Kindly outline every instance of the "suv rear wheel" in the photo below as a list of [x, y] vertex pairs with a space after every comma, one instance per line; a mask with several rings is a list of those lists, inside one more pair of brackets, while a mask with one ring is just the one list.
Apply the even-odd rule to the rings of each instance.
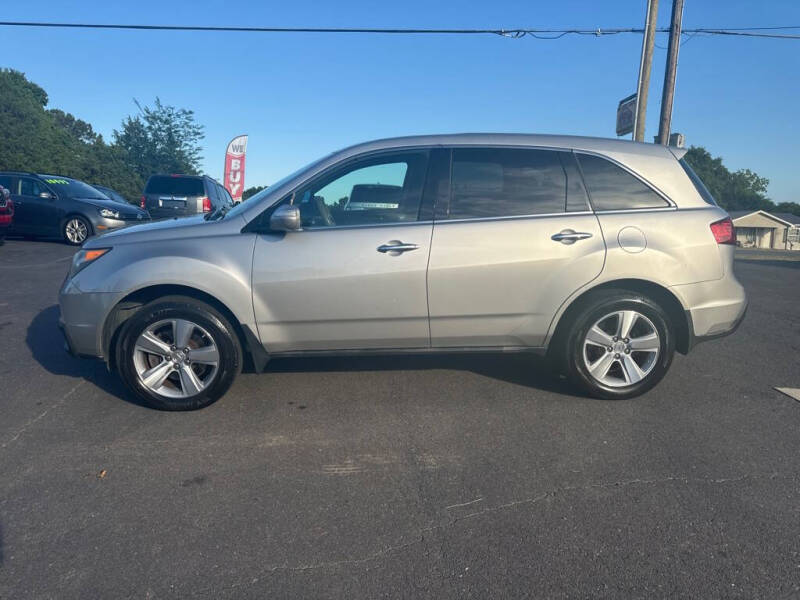
[[670, 366], [675, 352], [675, 333], [668, 315], [657, 303], [643, 295], [622, 290], [609, 290], [598, 293], [587, 302], [572, 322], [565, 345], [567, 370], [572, 380], [594, 397], [608, 399], [624, 399], [638, 396], [655, 386], [664, 377]]
[[212, 404], [228, 390], [241, 369], [242, 351], [236, 332], [226, 318], [211, 306], [189, 297], [174, 296], [158, 299], [144, 306], [123, 325], [117, 348], [117, 363], [123, 381], [135, 396], [154, 408], [177, 411], [198, 409]]

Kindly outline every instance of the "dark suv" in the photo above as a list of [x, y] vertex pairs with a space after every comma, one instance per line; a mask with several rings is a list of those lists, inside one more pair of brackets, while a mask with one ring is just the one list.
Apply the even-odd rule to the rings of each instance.
[[207, 176], [181, 175], [153, 175], [148, 179], [141, 201], [141, 208], [147, 210], [154, 219], [178, 217], [211, 212], [223, 206], [233, 206], [233, 201], [228, 191], [221, 185], [213, 179]]
[[15, 209], [15, 216], [8, 235], [59, 237], [74, 245], [81, 245], [89, 236], [150, 219], [149, 214], [134, 206], [124, 206], [111, 200], [89, 184], [69, 177], [21, 172], [0, 172], [0, 185], [10, 190]]

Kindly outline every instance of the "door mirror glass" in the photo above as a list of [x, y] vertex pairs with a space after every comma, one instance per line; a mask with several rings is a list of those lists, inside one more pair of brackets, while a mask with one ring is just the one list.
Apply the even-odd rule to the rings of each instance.
[[55, 196], [51, 193], [47, 191], [43, 191], [39, 193], [39, 197], [43, 199], [47, 199], [50, 200], [55, 199]]
[[276, 231], [302, 231], [300, 210], [297, 206], [289, 204], [285, 204], [278, 207], [272, 214], [270, 218], [270, 229]]

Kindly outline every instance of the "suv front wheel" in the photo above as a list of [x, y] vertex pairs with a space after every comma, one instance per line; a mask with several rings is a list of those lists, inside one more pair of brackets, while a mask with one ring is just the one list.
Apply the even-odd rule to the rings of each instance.
[[158, 299], [144, 306], [124, 324], [117, 346], [117, 364], [122, 378], [129, 390], [138, 398], [154, 408], [177, 411], [198, 409], [212, 404], [228, 390], [237, 374], [241, 371], [242, 351], [236, 332], [226, 318], [210, 305], [189, 297], [174, 296]]
[[675, 351], [674, 329], [668, 316], [658, 304], [646, 296], [620, 290], [609, 290], [598, 294], [587, 303], [573, 321], [565, 344], [567, 369], [573, 381], [593, 396], [605, 399], [625, 399], [640, 395], [655, 386], [664, 376], [670, 367]]

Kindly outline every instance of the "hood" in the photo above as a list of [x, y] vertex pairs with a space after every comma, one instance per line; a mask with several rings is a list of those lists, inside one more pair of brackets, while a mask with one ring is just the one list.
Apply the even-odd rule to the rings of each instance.
[[238, 234], [246, 223], [241, 217], [227, 218], [215, 221], [205, 221], [203, 213], [193, 216], [147, 222], [111, 231], [90, 239], [84, 244], [84, 248], [102, 247], [112, 244], [146, 243], [165, 240], [176, 240], [217, 234], [234, 233]]
[[133, 205], [129, 204], [124, 205], [121, 203], [109, 199], [93, 198], [87, 198], [73, 197], [72, 199], [77, 201], [95, 206], [99, 208], [106, 208], [126, 214], [131, 214], [135, 215], [140, 213], [144, 215], [148, 213], [145, 211]]

